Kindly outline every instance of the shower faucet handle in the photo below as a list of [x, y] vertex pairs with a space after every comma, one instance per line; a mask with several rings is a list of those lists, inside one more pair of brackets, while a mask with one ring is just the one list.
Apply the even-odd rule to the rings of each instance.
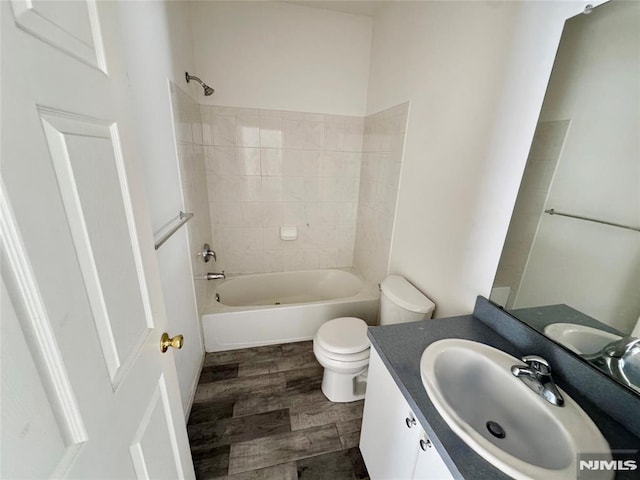
[[208, 243], [203, 244], [203, 250], [199, 252], [198, 251], [198, 255], [202, 257], [204, 261], [204, 262], [208, 263], [212, 257], [214, 261], [217, 261], [217, 259], [215, 251], [213, 251]]

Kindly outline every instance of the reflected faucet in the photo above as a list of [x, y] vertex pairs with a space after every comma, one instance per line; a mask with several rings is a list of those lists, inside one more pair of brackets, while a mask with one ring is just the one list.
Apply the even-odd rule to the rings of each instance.
[[628, 386], [633, 386], [624, 371], [625, 363], [640, 352], [640, 338], [628, 336], [609, 343], [603, 347], [600, 351], [593, 354], [583, 354], [582, 357], [586, 360], [599, 367], [609, 373], [615, 378], [621, 381]]
[[550, 364], [543, 358], [535, 355], [523, 356], [522, 361], [528, 365], [524, 366], [515, 365], [511, 367], [512, 374], [521, 380], [531, 389], [540, 395], [551, 404], [558, 406], [563, 406], [564, 400], [552, 378]]

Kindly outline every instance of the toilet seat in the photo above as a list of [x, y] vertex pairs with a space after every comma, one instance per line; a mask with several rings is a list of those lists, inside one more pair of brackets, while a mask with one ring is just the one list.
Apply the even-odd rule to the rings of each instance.
[[320, 355], [326, 359], [347, 364], [354, 362], [360, 362], [364, 360], [368, 360], [370, 356], [370, 348], [368, 347], [364, 350], [360, 352], [353, 354], [340, 354], [333, 352], [327, 350], [323, 347], [317, 342], [314, 342], [314, 352], [316, 355]]
[[319, 329], [315, 336], [314, 341], [329, 358], [333, 358], [337, 360], [353, 361], [355, 354], [360, 358], [366, 352], [367, 357], [370, 344], [367, 335], [367, 324], [361, 319], [354, 317], [339, 317], [323, 324]]

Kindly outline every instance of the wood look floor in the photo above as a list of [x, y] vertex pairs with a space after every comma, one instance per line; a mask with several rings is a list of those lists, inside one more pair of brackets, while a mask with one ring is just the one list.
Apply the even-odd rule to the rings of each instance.
[[272, 479], [285, 480], [361, 480], [369, 478], [358, 447], [363, 406], [363, 401], [347, 403], [332, 403], [325, 398], [320, 389], [323, 370], [316, 360], [312, 350], [312, 342], [308, 341], [207, 354], [188, 423], [188, 431], [197, 479], [262, 480]]

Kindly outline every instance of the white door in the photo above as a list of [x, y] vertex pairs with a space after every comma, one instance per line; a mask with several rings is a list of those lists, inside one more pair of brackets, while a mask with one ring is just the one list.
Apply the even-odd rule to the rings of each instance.
[[2, 253], [1, 320], [2, 399], [0, 479], [78, 478], [126, 479], [130, 478], [173, 479], [194, 477], [171, 348], [163, 355], [158, 345], [166, 324], [152, 236], [142, 189], [135, 171], [135, 146], [127, 120], [127, 81], [122, 59], [116, 2], [16, 0], [1, 2], [2, 113], [0, 223]]

